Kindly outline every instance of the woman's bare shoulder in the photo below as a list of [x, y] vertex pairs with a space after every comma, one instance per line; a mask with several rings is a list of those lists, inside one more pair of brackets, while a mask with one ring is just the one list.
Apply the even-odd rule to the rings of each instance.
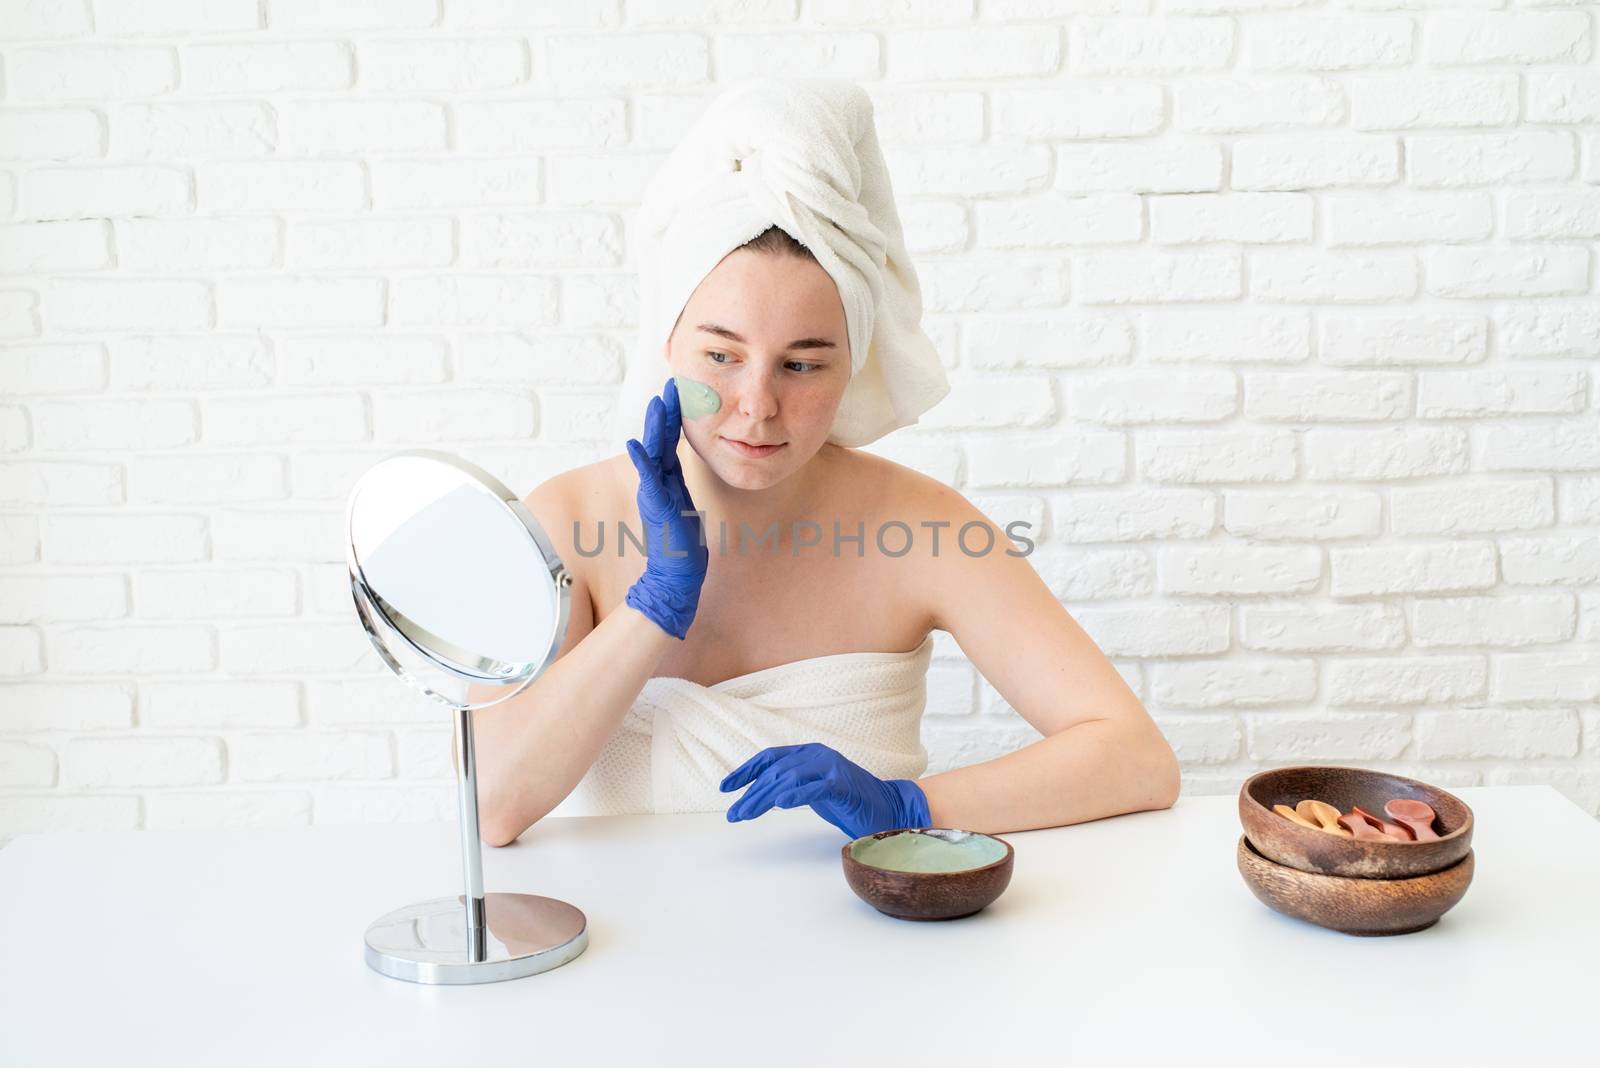
[[551, 539], [557, 552], [575, 572], [583, 572], [588, 561], [576, 551], [576, 530], [581, 525], [589, 541], [595, 536], [592, 527], [596, 524], [612, 525], [619, 507], [618, 487], [620, 476], [616, 466], [619, 461], [632, 472], [631, 463], [624, 454], [562, 471], [542, 481], [523, 498], [523, 503]]
[[585, 598], [586, 609], [583, 618], [590, 621], [573, 632], [580, 638], [599, 616], [594, 605], [605, 602], [610, 586], [610, 578], [600, 557], [578, 552], [580, 528], [585, 545], [593, 542], [597, 524], [601, 529], [612, 524], [618, 504], [619, 462], [632, 473], [631, 463], [625, 453], [560, 472], [542, 481], [522, 501], [550, 539], [553, 547], [575, 579], [577, 592]]
[[873, 509], [912, 524], [927, 518], [947, 518], [959, 509], [957, 502], [965, 502], [965, 498], [956, 490], [937, 478], [883, 456], [854, 449], [850, 452], [850, 482], [875, 503]]
[[616, 498], [621, 468], [632, 469], [626, 454], [619, 454], [557, 473], [539, 484], [523, 500], [538, 515], [538, 504], [551, 511], [553, 518], [567, 518], [580, 515], [592, 515], [607, 509]]

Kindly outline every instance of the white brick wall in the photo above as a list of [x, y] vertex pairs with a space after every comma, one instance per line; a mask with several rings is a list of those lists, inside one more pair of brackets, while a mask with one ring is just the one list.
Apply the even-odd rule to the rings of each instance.
[[[1352, 761], [1454, 784], [1549, 782], [1600, 815], [1600, 282], [1600, 81], [1594, 5], [1542, 0], [1359, 0], [1336, 10], [1242, 0], [778, 0], [733, 4], [708, 0], [13, 0], [0, 10], [0, 832], [444, 818], [453, 812], [446, 725], [376, 662], [350, 611], [339, 531], [344, 495], [364, 467], [400, 447], [455, 450], [521, 488], [596, 457], [636, 321], [626, 230], [643, 184], [708, 98], [729, 82], [764, 73], [849, 77], [870, 91], [953, 395], [923, 422], [872, 447], [959, 487], [997, 519], [1034, 521], [1035, 569], [1122, 670], [1182, 756], [1189, 791], [1231, 791], [1253, 768], [1296, 761]], [[940, 634], [926, 732], [936, 769], [995, 757], [1034, 734]]]

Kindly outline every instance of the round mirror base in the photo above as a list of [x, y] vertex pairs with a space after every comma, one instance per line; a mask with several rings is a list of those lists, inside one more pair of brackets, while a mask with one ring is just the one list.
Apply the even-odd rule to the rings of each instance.
[[437, 898], [403, 907], [378, 919], [366, 930], [365, 959], [370, 968], [389, 977], [424, 984], [477, 984], [518, 978], [553, 969], [580, 956], [588, 945], [586, 919], [579, 909], [559, 899], [526, 894], [490, 893], [484, 895], [486, 922], [479, 947], [469, 945], [463, 896]]

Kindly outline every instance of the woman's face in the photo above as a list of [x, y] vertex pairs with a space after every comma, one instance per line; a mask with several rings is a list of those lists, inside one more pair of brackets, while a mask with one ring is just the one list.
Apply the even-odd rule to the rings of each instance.
[[[728, 255], [703, 279], [687, 303], [666, 345], [671, 373], [707, 384], [721, 396], [720, 409], [706, 416], [682, 421], [683, 434], [707, 465], [728, 484], [745, 490], [773, 486], [806, 464], [825, 442], [850, 375], [850, 356], [844, 311], [834, 281], [811, 259], [739, 249]], [[730, 439], [755, 444], [782, 444], [761, 456], [741, 451]]]

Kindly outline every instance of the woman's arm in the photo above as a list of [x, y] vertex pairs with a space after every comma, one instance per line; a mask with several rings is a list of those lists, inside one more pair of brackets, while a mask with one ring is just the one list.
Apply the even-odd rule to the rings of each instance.
[[[1066, 825], [1134, 811], [1171, 807], [1180, 790], [1179, 765], [1169, 743], [1113, 665], [1057, 600], [1027, 560], [1004, 533], [955, 490], [934, 482], [934, 517], [950, 522], [936, 557], [919, 555], [920, 586], [937, 628], [948, 631], [984, 677], [1045, 738], [1002, 757], [918, 779], [927, 797], [932, 825], [995, 833]], [[995, 535], [992, 549], [971, 557], [954, 542], [954, 535], [969, 522], [983, 523]], [[973, 529], [965, 542], [976, 550], [985, 540]]]
[[[575, 570], [568, 629], [556, 659], [526, 690], [506, 702], [473, 712], [480, 809], [480, 837], [492, 847], [509, 844], [569, 795], [596, 760], [662, 658], [678, 640], [635, 608], [623, 603], [595, 627], [590, 593]], [[567, 536], [570, 511], [547, 482], [525, 500], [565, 562], [574, 560]]]

